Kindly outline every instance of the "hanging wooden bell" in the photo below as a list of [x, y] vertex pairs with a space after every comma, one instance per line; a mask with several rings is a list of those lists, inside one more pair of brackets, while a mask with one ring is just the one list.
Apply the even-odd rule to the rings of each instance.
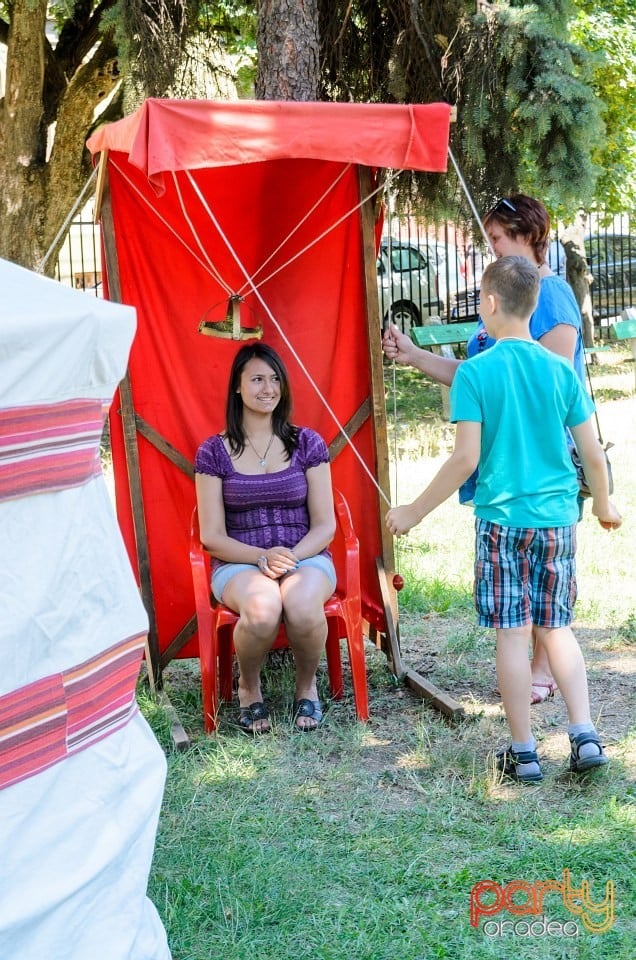
[[[232, 294], [228, 300], [225, 316], [216, 320], [207, 318], [208, 311], [199, 324], [198, 332], [206, 335], [236, 340], [261, 339], [263, 335], [262, 324], [258, 323], [248, 326], [241, 314], [241, 304], [245, 301], [237, 294]], [[254, 317], [249, 319], [253, 321]]]

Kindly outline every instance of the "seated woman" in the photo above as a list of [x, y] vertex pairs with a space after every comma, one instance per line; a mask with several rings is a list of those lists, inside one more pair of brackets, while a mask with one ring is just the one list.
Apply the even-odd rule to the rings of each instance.
[[274, 642], [282, 618], [284, 622], [295, 662], [294, 722], [301, 731], [315, 730], [323, 717], [317, 691], [316, 670], [328, 636], [324, 605], [335, 589], [336, 575], [328, 547], [336, 532], [329, 456], [325, 441], [311, 429], [290, 423], [292, 401], [287, 373], [279, 355], [267, 345], [258, 341], [245, 344], [235, 356], [229, 379], [225, 431], [202, 442], [194, 459], [201, 541], [213, 557], [212, 590], [215, 597], [240, 615], [233, 634], [239, 669], [239, 727], [253, 734], [269, 732], [268, 712], [261, 694], [260, 670]]

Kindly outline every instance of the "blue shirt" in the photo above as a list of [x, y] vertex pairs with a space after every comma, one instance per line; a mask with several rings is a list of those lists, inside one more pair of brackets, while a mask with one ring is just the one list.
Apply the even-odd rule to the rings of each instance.
[[[573, 360], [573, 366], [582, 384], [585, 384], [585, 361], [581, 314], [571, 287], [564, 279], [556, 275], [549, 275], [541, 280], [537, 306], [530, 320], [530, 333], [534, 340], [540, 341], [542, 337], [556, 326], [562, 324], [573, 326], [578, 331]], [[469, 358], [492, 347], [496, 342], [487, 332], [480, 317], [477, 330], [467, 342], [466, 351]], [[459, 490], [460, 503], [469, 503], [473, 501], [476, 484], [476, 474], [473, 474]]]
[[539, 528], [570, 525], [578, 521], [576, 473], [569, 454], [564, 427], [576, 426], [588, 419], [594, 408], [570, 363], [532, 341], [504, 339], [496, 342], [494, 347], [460, 365], [454, 377], [450, 392], [451, 420], [479, 422], [482, 427], [481, 449], [474, 501], [476, 516], [504, 526]]

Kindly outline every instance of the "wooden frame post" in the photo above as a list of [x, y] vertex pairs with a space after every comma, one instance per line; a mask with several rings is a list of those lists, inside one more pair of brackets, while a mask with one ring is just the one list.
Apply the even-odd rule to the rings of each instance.
[[[372, 198], [363, 203], [361, 210], [361, 222], [365, 285], [369, 359], [376, 452], [376, 475], [380, 487], [390, 502], [390, 467], [383, 364], [383, 353], [381, 344], [382, 328], [377, 287], [374, 202]], [[383, 557], [377, 559], [378, 574], [387, 630], [383, 646], [393, 673], [402, 680], [419, 696], [427, 699], [438, 709], [453, 720], [460, 720], [465, 714], [460, 703], [402, 662], [400, 649], [397, 595], [393, 583], [395, 568], [393, 538], [383, 521], [385, 511], [381, 508], [379, 517]], [[372, 173], [369, 167], [359, 167], [359, 189], [361, 198], [370, 196], [373, 190]]]
[[[146, 658], [149, 681], [152, 691], [161, 686], [161, 672], [160, 655], [155, 613], [146, 523], [142, 493], [136, 422], [130, 379], [127, 372], [119, 387], [124, 444], [139, 574], [141, 595], [149, 620], [149, 630], [146, 645]], [[105, 160], [103, 155], [100, 159], [100, 190], [99, 201], [103, 245], [108, 281], [109, 299], [118, 303], [122, 301], [111, 199]]]

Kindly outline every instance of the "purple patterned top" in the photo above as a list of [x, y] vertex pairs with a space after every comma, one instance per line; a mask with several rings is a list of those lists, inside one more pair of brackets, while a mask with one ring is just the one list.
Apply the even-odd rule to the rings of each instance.
[[[307, 506], [307, 483], [305, 474], [307, 469], [329, 461], [329, 454], [325, 441], [313, 430], [304, 427], [299, 429], [297, 446], [286, 468], [275, 473], [252, 475], [238, 473], [220, 435], [211, 436], [199, 446], [194, 463], [194, 472], [221, 477], [227, 534], [234, 539], [265, 550], [273, 546], [283, 546], [292, 549], [309, 531], [309, 516]], [[331, 556], [326, 548], [321, 554]]]

